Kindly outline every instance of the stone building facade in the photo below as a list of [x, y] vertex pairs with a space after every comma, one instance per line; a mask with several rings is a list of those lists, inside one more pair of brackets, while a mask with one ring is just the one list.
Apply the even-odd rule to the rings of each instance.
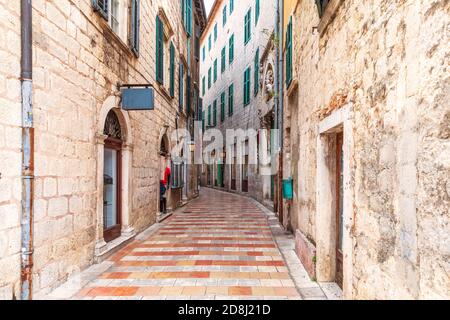
[[[294, 179], [294, 201], [284, 201], [284, 225], [296, 233], [297, 252], [312, 277], [322, 282], [338, 282], [342, 287], [345, 298], [368, 299], [412, 299], [449, 298], [450, 286], [449, 274], [450, 142], [449, 76], [448, 72], [450, 3], [446, 1], [349, 1], [337, 0], [325, 1], [303, 0], [284, 7], [284, 55], [292, 45], [292, 77], [288, 80], [289, 66], [285, 63], [283, 177]], [[292, 31], [291, 44], [287, 38], [289, 26]]]
[[[274, 37], [275, 15], [275, 2], [259, 0], [249, 1], [217, 0], [212, 8], [205, 31], [201, 38], [201, 63], [200, 70], [203, 124], [204, 130], [211, 129], [219, 130], [223, 136], [223, 149], [214, 151], [212, 162], [202, 166], [202, 185], [245, 194], [268, 204], [272, 201], [271, 192], [271, 175], [262, 175], [260, 162], [252, 161], [250, 143], [257, 143], [264, 138], [258, 136], [258, 131], [263, 128], [270, 129], [270, 121], [274, 108], [275, 54]], [[231, 141], [226, 139], [228, 129], [254, 130], [255, 134]], [[270, 148], [270, 136], [266, 136], [266, 146]]]
[[[113, 251], [156, 222], [159, 209], [159, 184], [164, 168], [175, 160], [167, 156], [178, 141], [170, 141], [175, 128], [190, 128], [194, 118], [198, 100], [198, 49], [199, 37], [206, 23], [203, 1], [127, 0], [107, 0], [108, 10], [102, 7], [103, 1], [84, 0], [75, 2], [67, 0], [56, 1], [40, 0], [32, 2], [33, 52], [33, 108], [35, 139], [34, 151], [33, 236], [33, 291], [35, 298], [48, 292], [73, 274], [108, 256]], [[21, 165], [20, 14], [20, 1], [0, 0], [0, 9], [0, 103], [0, 270], [0, 298], [11, 299], [20, 297], [21, 204]], [[151, 111], [126, 111], [121, 108], [120, 86], [142, 84], [153, 86], [155, 94], [155, 109]], [[182, 201], [183, 192], [187, 198], [196, 196], [196, 178], [169, 192], [169, 206], [174, 210]], [[110, 201], [106, 186], [113, 182], [116, 189], [114, 218], [110, 221], [104, 205]], [[161, 55], [157, 56], [158, 38], [156, 31], [158, 22], [161, 27]], [[164, 79], [157, 79], [158, 59], [164, 59], [161, 70]], [[193, 167], [185, 171], [185, 179], [196, 174]], [[112, 223], [117, 230], [107, 235], [108, 223]], [[135, 44], [131, 36], [138, 29]], [[173, 64], [170, 58], [173, 44]]]

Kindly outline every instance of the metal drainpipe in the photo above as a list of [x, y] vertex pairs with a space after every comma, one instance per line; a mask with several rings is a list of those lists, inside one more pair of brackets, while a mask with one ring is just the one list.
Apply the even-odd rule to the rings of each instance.
[[21, 0], [21, 84], [22, 106], [22, 197], [21, 220], [21, 289], [20, 296], [21, 300], [32, 300], [32, 295], [33, 239], [33, 198], [34, 176], [34, 137], [33, 118], [32, 95], [32, 5], [31, 0]]

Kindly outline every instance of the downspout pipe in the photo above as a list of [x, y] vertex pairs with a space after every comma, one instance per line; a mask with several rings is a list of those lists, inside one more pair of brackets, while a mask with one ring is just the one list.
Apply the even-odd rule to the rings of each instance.
[[22, 122], [22, 192], [21, 215], [21, 269], [20, 296], [21, 300], [31, 300], [33, 288], [32, 283], [33, 253], [33, 204], [34, 170], [34, 138], [33, 117], [32, 94], [32, 5], [31, 0], [21, 0], [21, 88]]

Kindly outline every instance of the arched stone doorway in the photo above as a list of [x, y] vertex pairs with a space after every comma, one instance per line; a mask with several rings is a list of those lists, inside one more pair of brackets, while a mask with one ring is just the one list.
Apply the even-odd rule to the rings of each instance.
[[97, 210], [96, 233], [96, 259], [100, 259], [111, 250], [133, 237], [136, 233], [130, 224], [131, 203], [130, 198], [130, 185], [132, 154], [131, 123], [127, 113], [122, 110], [118, 107], [119, 102], [117, 97], [111, 96], [105, 101], [100, 112], [99, 120], [97, 126]]

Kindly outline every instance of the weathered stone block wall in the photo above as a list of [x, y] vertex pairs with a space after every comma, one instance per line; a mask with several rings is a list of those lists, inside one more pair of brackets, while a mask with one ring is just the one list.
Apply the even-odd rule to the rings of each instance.
[[450, 151], [449, 118], [450, 111], [449, 96], [448, 58], [450, 51], [448, 36], [450, 5], [448, 1], [344, 1], [337, 11], [336, 16], [322, 35], [312, 31], [320, 24], [315, 1], [304, 0], [299, 2], [294, 18], [294, 37], [295, 73], [299, 83], [298, 93], [299, 159], [297, 164], [299, 183], [297, 193], [299, 230], [314, 242], [317, 238], [315, 217], [316, 205], [316, 147], [319, 121], [347, 103], [352, 103], [354, 112], [354, 144], [352, 148], [352, 180], [354, 184], [354, 225], [348, 226], [353, 240], [352, 272], [351, 287], [344, 293], [349, 298], [422, 298], [449, 297], [448, 263], [449, 249], [449, 159]]
[[16, 41], [20, 34], [20, 2], [14, 1], [0, 0], [0, 7], [0, 126], [0, 271], [0, 299], [12, 299], [15, 291], [17, 290], [20, 277], [20, 224], [21, 190], [21, 88], [19, 77], [20, 73], [20, 41]]
[[[130, 226], [138, 233], [156, 221], [157, 201], [160, 175], [159, 160], [160, 131], [165, 126], [169, 126], [168, 135], [175, 129], [175, 121], [178, 108], [178, 93], [174, 100], [165, 96], [155, 82], [155, 20], [159, 9], [163, 8], [174, 30], [173, 40], [177, 56], [186, 54], [186, 34], [183, 30], [180, 3], [175, 1], [141, 1], [140, 57], [136, 58], [125, 43], [112, 33], [99, 15], [93, 11], [90, 0], [73, 2], [68, 0], [54, 1], [33, 1], [33, 14], [34, 114], [36, 133], [35, 158], [35, 187], [34, 202], [35, 210], [34, 239], [35, 243], [33, 279], [35, 293], [44, 294], [65, 280], [67, 276], [93, 263], [97, 221], [97, 194], [102, 191], [97, 185], [97, 134], [103, 131], [103, 124], [99, 124], [101, 108], [108, 97], [118, 94], [117, 84], [156, 84], [156, 110], [149, 112], [128, 112], [131, 123], [132, 149]], [[9, 298], [11, 285], [17, 286], [20, 269], [19, 251], [20, 237], [19, 219], [20, 207], [20, 81], [20, 2], [1, 0], [0, 5], [0, 56], [0, 157], [1, 161], [0, 202], [0, 297]], [[178, 127], [185, 125], [185, 118], [181, 115]], [[176, 94], [179, 86], [176, 76]]]

